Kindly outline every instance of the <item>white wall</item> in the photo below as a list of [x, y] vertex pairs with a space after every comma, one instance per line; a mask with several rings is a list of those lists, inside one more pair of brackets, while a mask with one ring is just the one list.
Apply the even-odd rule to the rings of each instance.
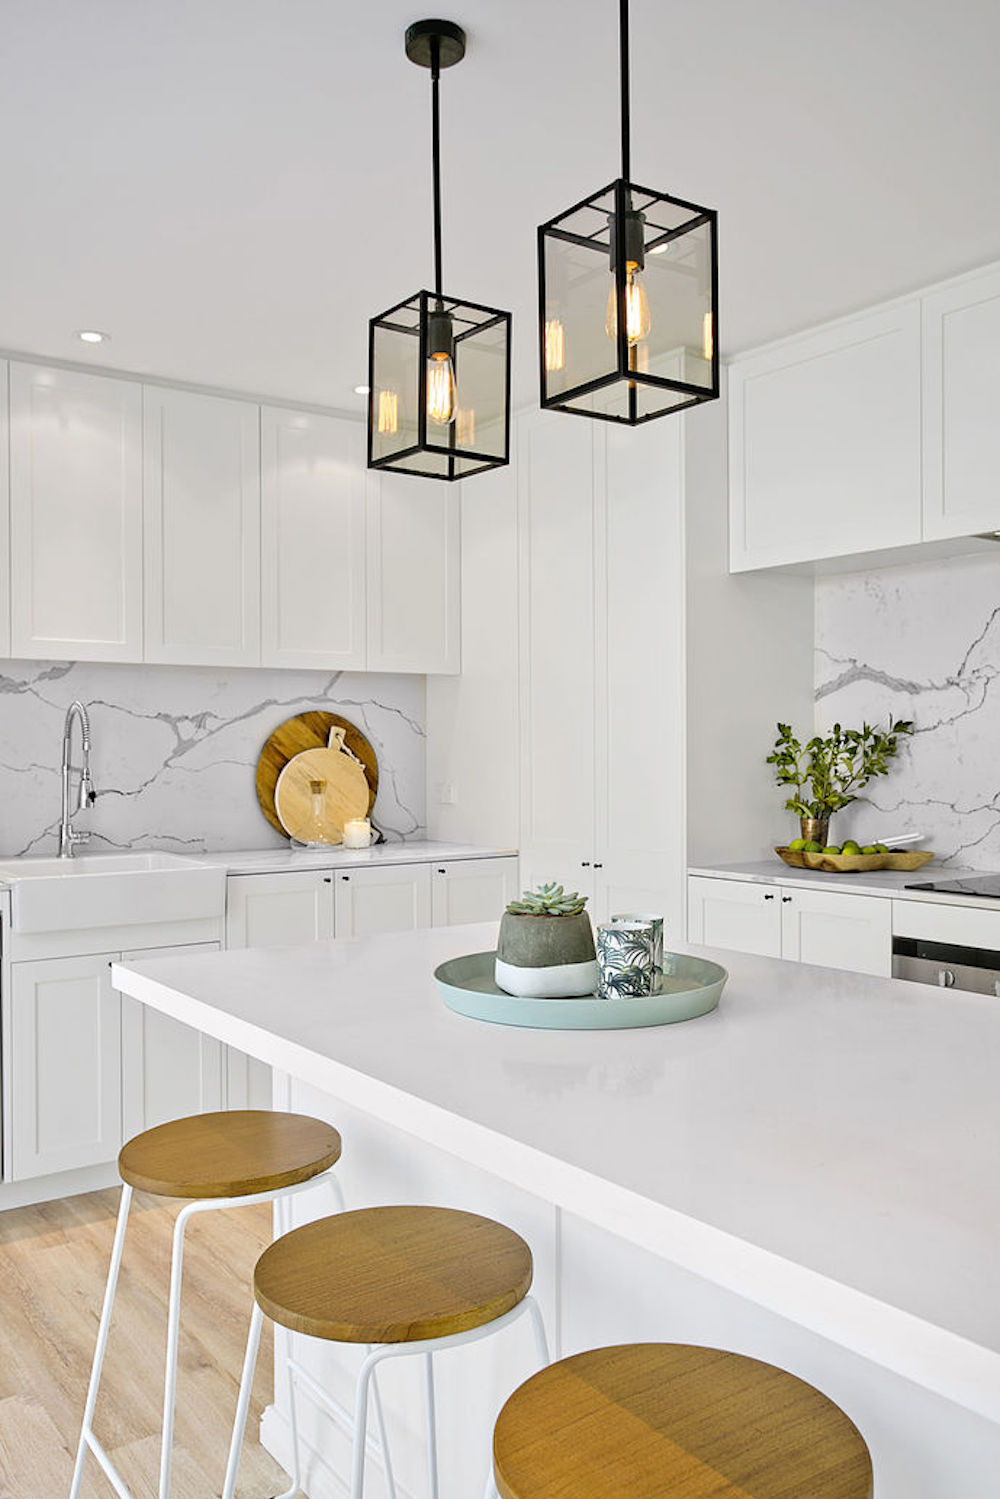
[[765, 759], [772, 746], [779, 719], [810, 729], [813, 712], [813, 578], [782, 574], [728, 574], [727, 444], [725, 396], [717, 402], [693, 409], [684, 416], [687, 561], [687, 747], [688, 863], [698, 865], [768, 857], [793, 825]]
[[818, 579], [816, 585], [816, 725], [823, 730], [836, 721], [855, 727], [866, 721], [884, 723], [887, 717], [913, 719], [916, 735], [904, 744], [891, 775], [872, 783], [864, 801], [838, 815], [831, 834], [838, 841], [857, 833], [867, 840], [908, 831], [922, 832], [940, 858], [965, 867], [996, 870], [1000, 862], [1000, 546], [988, 554]]
[[[373, 815], [387, 836], [398, 838], [423, 832], [425, 805], [425, 678], [417, 676], [119, 665], [99, 663], [3, 663], [0, 673], [0, 855], [54, 852], [59, 818], [61, 741], [65, 710], [75, 697], [88, 706], [92, 732], [92, 768], [98, 795], [96, 806], [76, 819], [77, 829], [92, 831], [90, 848], [151, 847], [197, 852], [282, 845], [283, 841], [264, 818], [257, 803], [254, 780], [257, 757], [268, 735], [284, 720], [311, 707], [336, 712], [356, 724], [372, 742], [380, 767], [379, 795]], [[74, 729], [75, 758], [79, 764], [79, 737]]]

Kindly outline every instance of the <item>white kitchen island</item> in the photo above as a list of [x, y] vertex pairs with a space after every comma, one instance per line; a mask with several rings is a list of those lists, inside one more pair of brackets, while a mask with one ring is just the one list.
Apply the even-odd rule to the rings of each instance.
[[[995, 1499], [1000, 1489], [1000, 1005], [994, 1000], [768, 959], [714, 953], [732, 974], [717, 1013], [665, 1028], [597, 1033], [543, 1032], [492, 1026], [454, 1015], [441, 1004], [431, 973], [444, 958], [494, 946], [494, 925], [428, 930], [299, 948], [170, 957], [113, 969], [120, 990], [274, 1066], [278, 1103], [325, 1115], [345, 1134], [342, 1173], [350, 1204], [430, 1200], [492, 1213], [525, 1234], [535, 1251], [539, 1294], [560, 1353], [606, 1342], [656, 1338], [710, 1343], [769, 1359], [818, 1384], [850, 1413], [873, 1448], [878, 1499]], [[490, 1412], [509, 1387], [530, 1372], [530, 1350], [513, 1330], [502, 1350], [485, 1345], [447, 1355], [455, 1367], [442, 1381], [441, 1426], [452, 1492], [477, 1492]], [[419, 1494], [419, 1419], [406, 1381], [417, 1374], [400, 1365], [388, 1390], [404, 1487]], [[305, 1430], [315, 1456], [307, 1486], [315, 1499], [337, 1489], [323, 1461], [343, 1470], [347, 1445], [309, 1410]], [[343, 1358], [314, 1347], [305, 1355], [338, 1395], [350, 1388]], [[265, 1441], [282, 1457], [286, 1435], [281, 1397], [263, 1424]], [[318, 1190], [297, 1200], [308, 1215], [330, 1210]]]

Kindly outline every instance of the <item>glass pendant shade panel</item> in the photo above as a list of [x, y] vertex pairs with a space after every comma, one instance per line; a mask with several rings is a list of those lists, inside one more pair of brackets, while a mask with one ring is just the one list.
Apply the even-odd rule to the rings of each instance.
[[460, 479], [509, 462], [510, 348], [511, 314], [424, 290], [369, 322], [369, 405], [368, 466], [447, 480]]
[[714, 211], [660, 194], [621, 179], [544, 225], [539, 230], [541, 406], [633, 425], [719, 396], [716, 218]]

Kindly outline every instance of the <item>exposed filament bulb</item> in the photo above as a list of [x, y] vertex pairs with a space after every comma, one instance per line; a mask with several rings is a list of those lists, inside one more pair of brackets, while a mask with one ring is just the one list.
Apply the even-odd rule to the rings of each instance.
[[437, 425], [446, 426], [454, 420], [456, 405], [456, 391], [453, 361], [446, 353], [431, 354], [427, 361], [427, 388], [426, 407], [428, 419]]
[[[639, 264], [634, 261], [627, 261], [625, 299], [626, 335], [628, 345], [633, 346], [648, 337], [651, 329], [651, 319], [648, 299]], [[615, 341], [618, 333], [618, 290], [616, 278], [613, 274], [608, 298], [605, 327], [608, 338]]]

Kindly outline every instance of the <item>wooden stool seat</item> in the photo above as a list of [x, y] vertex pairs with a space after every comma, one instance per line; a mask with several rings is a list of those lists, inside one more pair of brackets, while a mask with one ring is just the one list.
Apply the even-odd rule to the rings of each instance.
[[832, 1499], [871, 1499], [872, 1469], [867, 1447], [856, 1427], [833, 1402], [802, 1380], [767, 1364], [731, 1353], [684, 1345], [638, 1344], [592, 1350], [557, 1362], [528, 1380], [507, 1401], [496, 1424], [494, 1440], [495, 1480], [502, 1499], [668, 1499]]
[[341, 1139], [334, 1127], [311, 1117], [279, 1112], [246, 1110], [215, 1112], [175, 1119], [146, 1131], [127, 1142], [120, 1152], [118, 1165], [121, 1178], [134, 1188], [167, 1197], [196, 1199], [231, 1198], [283, 1189], [312, 1178], [334, 1165], [341, 1155]]
[[525, 1241], [513, 1231], [489, 1219], [457, 1210], [417, 1206], [392, 1206], [358, 1210], [315, 1221], [286, 1234], [263, 1253], [255, 1268], [254, 1295], [265, 1315], [291, 1330], [327, 1340], [367, 1344], [403, 1343], [447, 1336], [480, 1327], [502, 1316], [526, 1297], [532, 1280], [532, 1255]]

